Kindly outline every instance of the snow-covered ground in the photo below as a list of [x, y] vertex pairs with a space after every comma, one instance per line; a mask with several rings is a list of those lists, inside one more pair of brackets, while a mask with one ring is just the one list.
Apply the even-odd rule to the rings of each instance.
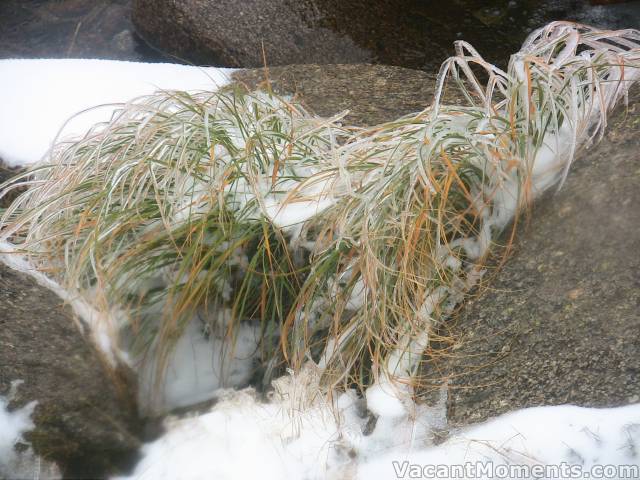
[[[250, 391], [221, 393], [220, 364], [213, 360], [208, 349], [213, 345], [190, 329], [170, 368], [163, 399], [165, 408], [204, 399], [217, 394], [223, 398], [209, 413], [190, 418], [168, 420], [168, 433], [144, 448], [144, 456], [131, 478], [166, 479], [214, 478], [219, 479], [307, 479], [482, 478], [492, 478], [469, 470], [457, 471], [468, 465], [514, 465], [525, 469], [519, 478], [584, 478], [545, 472], [540, 476], [526, 466], [551, 465], [563, 469], [563, 463], [597, 475], [591, 468], [600, 465], [639, 465], [640, 405], [609, 409], [585, 409], [572, 406], [546, 407], [519, 411], [471, 428], [453, 432], [443, 444], [432, 445], [433, 432], [445, 430], [444, 391], [440, 404], [430, 407], [408, 403], [402, 409], [380, 397], [376, 411], [379, 415], [372, 433], [364, 402], [352, 392], [336, 394], [330, 403], [317, 387], [317, 374], [311, 364], [299, 374], [277, 380], [273, 399], [259, 402]], [[42, 158], [68, 117], [95, 105], [121, 103], [158, 89], [209, 90], [226, 82], [229, 71], [172, 65], [135, 64], [124, 62], [57, 60], [0, 60], [0, 156], [11, 165], [33, 164]], [[12, 446], [25, 430], [31, 427], [31, 407], [8, 414], [5, 401], [0, 398], [0, 462], [12, 455]], [[64, 127], [63, 137], [81, 134], [95, 122], [107, 120], [116, 107], [112, 105], [80, 114]], [[244, 382], [251, 341], [240, 349], [238, 383]], [[29, 270], [16, 255], [4, 254], [0, 259], [14, 268]], [[31, 272], [45, 285], [62, 295], [61, 289], [36, 272]], [[495, 478], [517, 478], [498, 469], [493, 472]], [[622, 473], [606, 476], [604, 471], [601, 478], [626, 478]], [[447, 475], [431, 475], [434, 465]], [[628, 478], [638, 478], [638, 471], [630, 471]], [[195, 371], [200, 366], [207, 366], [201, 375]]]
[[445, 443], [434, 446], [431, 433], [444, 427], [441, 408], [417, 408], [411, 413], [398, 417], [379, 417], [372, 434], [362, 434], [368, 420], [361, 415], [362, 406], [352, 393], [341, 394], [332, 406], [319, 398], [301, 409], [290, 389], [268, 403], [260, 403], [248, 392], [234, 392], [208, 413], [192, 418], [168, 421], [168, 434], [143, 448], [144, 456], [130, 479], [178, 480], [183, 479], [328, 479], [389, 480], [401, 478], [463, 478], [467, 479], [502, 478], [509, 479], [564, 478], [640, 478], [640, 459], [637, 452], [640, 444], [640, 405], [608, 409], [592, 409], [573, 406], [542, 407], [520, 410], [463, 430], [453, 431]]

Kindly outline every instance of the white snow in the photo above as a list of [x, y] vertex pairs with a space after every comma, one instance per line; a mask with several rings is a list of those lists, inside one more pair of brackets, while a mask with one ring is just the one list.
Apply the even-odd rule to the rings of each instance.
[[[400, 452], [389, 452], [360, 466], [357, 478], [370, 480], [398, 478], [428, 478], [428, 466], [442, 466], [441, 471], [450, 473], [436, 478], [490, 478], [492, 476], [469, 471], [460, 476], [454, 477], [455, 471], [452, 466], [481, 465], [494, 469], [495, 478], [590, 478], [585, 476], [571, 477], [566, 474], [554, 475], [552, 469], [571, 466], [574, 472], [580, 471], [595, 474], [600, 466], [634, 466], [631, 476], [610, 476], [605, 478], [638, 478], [640, 459], [636, 453], [640, 440], [640, 403], [624, 407], [604, 409], [584, 408], [569, 405], [529, 408], [506, 414], [482, 424], [455, 433], [444, 443], [436, 447]], [[519, 477], [514, 474], [501, 477], [500, 473], [508, 465], [529, 473]], [[550, 466], [547, 474], [536, 476], [533, 465]], [[411, 476], [410, 471], [417, 472], [422, 469], [421, 475]], [[404, 477], [397, 475], [398, 471], [407, 473]]]
[[[61, 138], [84, 134], [92, 125], [109, 120], [118, 103], [125, 103], [139, 96], [151, 94], [158, 90], [215, 90], [228, 82], [233, 69], [196, 67], [174, 64], [158, 64], [103, 60], [75, 60], [71, 59], [41, 60], [0, 60], [0, 157], [11, 166], [32, 164], [40, 160], [47, 151], [63, 126]], [[65, 124], [70, 117], [84, 111], [80, 114]], [[97, 109], [92, 108], [100, 105], [104, 105]]]
[[[596, 409], [573, 406], [555, 406], [526, 409], [507, 414], [464, 430], [454, 431], [442, 445], [433, 446], [432, 433], [446, 427], [444, 416], [445, 397], [434, 407], [413, 405], [411, 411], [378, 418], [373, 432], [364, 434], [367, 419], [363, 414], [363, 401], [352, 392], [337, 394], [333, 402], [329, 402], [317, 392], [309, 378], [312, 373], [308, 367], [300, 375], [276, 382], [276, 393], [269, 403], [260, 403], [250, 391], [231, 392], [207, 414], [168, 422], [168, 433], [143, 448], [143, 458], [130, 479], [197, 479], [214, 478], [218, 480], [256, 478], [267, 479], [334, 479], [389, 480], [399, 478], [436, 478], [428, 475], [430, 467], [451, 473], [437, 478], [488, 478], [468, 472], [456, 477], [458, 465], [479, 463], [498, 472], [508, 464], [527, 469], [535, 465], [580, 468], [590, 472], [593, 467], [609, 465], [640, 465], [637, 449], [640, 441], [640, 404], [610, 409]], [[527, 470], [528, 474], [520, 478], [534, 478], [535, 470]]]
[[211, 334], [207, 337], [203, 334], [200, 321], [193, 319], [170, 353], [167, 367], [159, 388], [156, 387], [156, 362], [151, 354], [148, 361], [143, 360], [137, 366], [139, 381], [139, 405], [148, 413], [161, 414], [176, 408], [195, 404], [215, 397], [221, 388], [243, 387], [247, 385], [254, 370], [254, 359], [258, 351], [259, 325], [242, 324], [238, 327], [237, 336], [234, 342], [230, 342]]
[[433, 409], [414, 409], [415, 421], [407, 415], [401, 418], [380, 419], [374, 432], [368, 436], [363, 435], [368, 419], [364, 414], [364, 403], [351, 391], [337, 393], [331, 402], [319, 392], [316, 366], [307, 365], [299, 374], [281, 378], [274, 382], [275, 392], [270, 402], [259, 402], [252, 391], [227, 392], [227, 396], [208, 413], [195, 417], [167, 421], [168, 433], [143, 449], [144, 456], [132, 475], [131, 479], [241, 479], [258, 478], [262, 480], [340, 478], [354, 478], [357, 466], [353, 457], [362, 458], [395, 448], [404, 449], [414, 437], [425, 437], [432, 427], [442, 427], [442, 404]]

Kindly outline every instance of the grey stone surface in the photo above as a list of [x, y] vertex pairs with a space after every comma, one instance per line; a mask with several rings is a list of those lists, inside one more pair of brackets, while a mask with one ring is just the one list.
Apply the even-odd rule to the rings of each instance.
[[480, 421], [513, 409], [542, 405], [573, 404], [584, 406], [617, 406], [640, 401], [640, 162], [640, 95], [637, 89], [627, 110], [621, 107], [613, 117], [606, 136], [598, 145], [580, 154], [562, 189], [539, 202], [526, 218], [521, 219], [513, 256], [492, 274], [477, 298], [471, 300], [448, 326], [447, 334], [458, 341], [442, 349], [428, 363], [427, 372], [437, 385], [437, 379], [449, 379], [449, 419], [454, 425]]
[[322, 25], [321, 14], [313, 0], [252, 0], [239, 2], [234, 0], [199, 0], [173, 1], [139, 0], [134, 3], [133, 19], [139, 34], [151, 44], [166, 52], [195, 62], [238, 67], [258, 67], [264, 65], [265, 57], [268, 65], [280, 65], [294, 63], [351, 63], [371, 60], [371, 54], [358, 46], [350, 38]]
[[139, 34], [152, 45], [179, 58], [199, 63], [237, 67], [258, 67], [266, 65], [354, 63], [380, 63], [436, 71], [442, 61], [453, 53], [453, 42], [463, 37], [481, 50], [504, 60], [520, 43], [526, 32], [520, 28], [515, 36], [487, 24], [471, 2], [427, 3], [410, 0], [188, 0], [134, 0], [133, 18]]
[[[348, 110], [344, 123], [360, 126], [370, 126], [422, 110], [432, 103], [436, 79], [435, 75], [421, 71], [391, 66], [359, 64], [355, 65], [294, 65], [264, 69], [253, 69], [241, 70], [231, 76], [235, 81], [245, 84], [251, 89], [259, 87], [266, 88], [268, 82], [274, 91], [280, 94], [292, 95], [315, 113], [322, 116], [330, 116]], [[450, 94], [446, 98], [447, 102], [459, 102], [463, 100]]]
[[30, 277], [10, 269], [0, 262], [0, 395], [7, 395], [12, 381], [22, 380], [10, 408], [19, 408], [34, 400], [38, 402], [32, 417], [36, 427], [24, 435], [37, 454], [46, 460], [57, 464], [66, 478], [100, 478], [124, 471], [135, 461], [140, 440], [141, 427], [133, 398], [135, 390], [131, 384], [130, 376], [122, 369], [118, 372], [110, 371], [76, 326], [69, 310], [54, 293], [36, 284]]
[[453, 2], [430, 2], [411, 0], [134, 0], [133, 19], [139, 33], [153, 46], [177, 58], [196, 63], [238, 67], [253, 67], [294, 64], [370, 63], [395, 65], [436, 72], [442, 61], [454, 52], [453, 44], [457, 39], [469, 42], [489, 61], [503, 65], [531, 31], [553, 20], [572, 20], [606, 28], [638, 27], [638, 16], [629, 14], [633, 6], [626, 9], [613, 5], [595, 5], [588, 0], [559, 1], [553, 0], [516, 0], [500, 2], [479, 2], [475, 0], [457, 0]]

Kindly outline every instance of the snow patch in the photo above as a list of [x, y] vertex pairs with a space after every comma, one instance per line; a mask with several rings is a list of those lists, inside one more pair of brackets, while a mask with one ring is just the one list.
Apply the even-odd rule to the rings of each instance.
[[118, 106], [137, 97], [151, 94], [159, 90], [213, 91], [228, 83], [233, 69], [198, 67], [173, 64], [128, 62], [124, 61], [59, 59], [35, 60], [11, 59], [0, 61], [0, 153], [0, 157], [10, 166], [28, 165], [41, 160], [59, 133], [61, 138], [83, 134], [96, 123], [108, 121]]
[[[640, 465], [636, 452], [640, 437], [640, 404], [610, 409], [583, 408], [569, 405], [531, 408], [507, 414], [469, 428], [451, 432], [448, 440], [436, 447], [433, 443], [434, 434], [446, 428], [445, 411], [446, 393], [434, 407], [417, 405], [400, 415], [378, 416], [372, 433], [363, 400], [350, 391], [335, 395], [332, 400], [320, 394], [313, 380], [314, 368], [307, 366], [301, 373], [275, 382], [276, 391], [270, 402], [259, 402], [252, 391], [227, 392], [225, 398], [208, 413], [189, 418], [169, 420], [168, 433], [143, 448], [143, 458], [129, 479], [177, 479], [215, 478], [220, 480], [259, 478], [264, 480], [289, 478], [386, 480], [400, 478], [430, 478], [425, 476], [410, 477], [408, 472], [430, 465], [454, 472], [453, 468], [466, 462], [499, 465], [568, 465], [588, 470], [595, 465]], [[473, 478], [465, 475], [437, 478]]]
[[341, 479], [354, 478], [357, 470], [357, 459], [367, 458], [392, 449], [406, 449], [416, 438], [419, 442], [428, 441], [428, 435], [432, 428], [439, 427], [442, 415], [426, 408], [415, 409], [411, 415], [388, 419], [378, 419], [374, 432], [370, 435], [364, 435], [371, 418], [365, 414], [364, 400], [351, 391], [337, 393], [331, 398], [321, 393], [318, 385], [319, 369], [308, 363], [299, 374], [282, 377], [274, 382], [275, 389], [270, 402], [260, 402], [252, 390], [228, 391], [219, 403], [208, 413], [186, 419], [172, 419], [167, 422], [168, 433], [143, 448], [143, 458], [129, 479], [181, 479], [214, 478], [218, 480], [257, 478], [262, 480], [301, 479]]
[[[371, 480], [397, 478], [403, 478], [396, 472], [407, 471], [405, 478], [428, 478], [423, 475], [410, 477], [411, 466], [422, 468], [429, 465], [442, 466], [442, 471], [448, 471], [451, 475], [438, 478], [488, 478], [481, 475], [473, 477], [467, 473], [461, 476], [453, 477], [453, 466], [469, 464], [474, 465], [483, 464], [495, 469], [499, 465], [516, 465], [530, 468], [535, 465], [550, 466], [572, 466], [576, 471], [589, 472], [596, 466], [636, 466], [640, 466], [637, 450], [640, 439], [640, 404], [604, 409], [586, 408], [569, 405], [530, 408], [512, 412], [467, 429], [456, 432], [444, 443], [436, 447], [419, 450], [389, 452], [359, 466], [357, 478]], [[540, 478], [530, 474], [518, 478]]]
[[148, 360], [142, 359], [137, 368], [139, 380], [139, 404], [142, 409], [154, 413], [162, 413], [208, 400], [215, 397], [221, 388], [242, 387], [247, 385], [255, 366], [254, 361], [258, 350], [259, 332], [259, 325], [243, 324], [239, 326], [234, 341], [228, 341], [213, 334], [205, 335], [198, 320], [194, 319], [189, 324], [170, 354], [168, 364], [159, 389], [156, 389], [156, 370], [157, 364], [153, 355], [148, 356]]

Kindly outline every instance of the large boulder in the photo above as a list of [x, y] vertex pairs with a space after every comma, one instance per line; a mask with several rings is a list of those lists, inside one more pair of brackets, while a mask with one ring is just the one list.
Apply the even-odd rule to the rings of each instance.
[[66, 478], [101, 478], [127, 469], [135, 461], [140, 440], [141, 427], [134, 400], [135, 385], [129, 384], [130, 375], [115, 373], [108, 368], [87, 339], [80, 333], [70, 311], [53, 292], [40, 286], [29, 276], [0, 264], [0, 395], [7, 397], [13, 381], [22, 381], [9, 406], [12, 410], [21, 408], [33, 401], [37, 401], [32, 417], [35, 428], [24, 435], [36, 454], [48, 462], [56, 463]]
[[491, 3], [466, 0], [451, 2], [422, 2], [414, 0], [134, 0], [133, 20], [139, 34], [154, 47], [179, 59], [198, 64], [237, 67], [260, 67], [266, 65], [353, 63], [363, 62], [395, 65], [436, 72], [442, 61], [453, 53], [453, 42], [462, 39], [470, 43], [491, 62], [505, 65], [510, 55], [517, 50], [530, 31], [554, 20], [568, 19], [606, 28], [637, 27], [639, 18], [632, 8], [618, 5], [595, 6], [588, 0], [566, 2], [530, 0], [518, 0]]
[[444, 8], [410, 0], [184, 0], [134, 0], [133, 20], [138, 33], [153, 46], [178, 58], [193, 62], [234, 67], [260, 67], [266, 65], [353, 63], [382, 63], [436, 71], [441, 61], [453, 53], [453, 42], [462, 36], [482, 51], [493, 53], [495, 58], [504, 61], [512, 51], [516, 50], [525, 32], [520, 29], [518, 37], [495, 33], [473, 13], [473, 9], [458, 2], [451, 2]]
[[475, 422], [515, 409], [542, 405], [573, 404], [584, 406], [617, 406], [640, 401], [640, 226], [640, 166], [637, 153], [640, 146], [640, 92], [636, 88], [628, 109], [620, 108], [611, 120], [605, 138], [595, 147], [579, 155], [560, 191], [550, 194], [521, 219], [513, 255], [491, 275], [478, 297], [468, 303], [446, 333], [457, 338], [452, 348], [442, 349], [429, 365], [428, 372], [435, 379], [446, 378], [449, 385], [449, 419], [454, 425]]

